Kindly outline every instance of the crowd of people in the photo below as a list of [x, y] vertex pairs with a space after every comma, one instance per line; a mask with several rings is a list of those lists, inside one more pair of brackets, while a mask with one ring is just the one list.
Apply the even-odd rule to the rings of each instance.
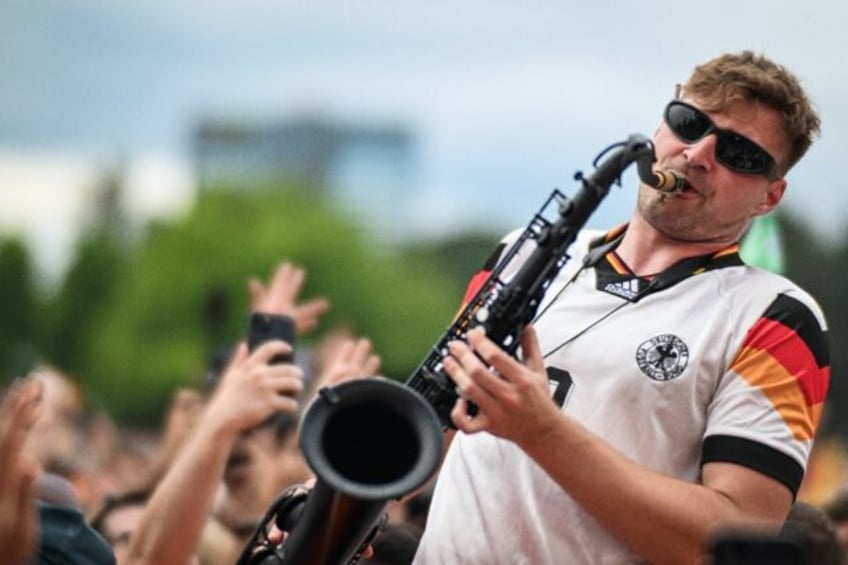
[[[803, 157], [820, 128], [820, 119], [795, 75], [767, 58], [747, 51], [723, 55], [698, 66], [668, 104], [652, 141], [657, 168], [678, 179], [674, 190], [661, 191], [643, 181], [631, 221], [606, 232], [583, 230], [569, 251], [571, 258], [550, 285], [534, 320], [521, 332], [519, 356], [511, 356], [478, 329], [451, 343], [442, 362], [459, 395], [450, 417], [455, 428], [445, 433], [447, 453], [432, 485], [388, 505], [386, 526], [363, 550], [365, 559], [378, 564], [517, 563], [751, 563], [775, 550], [794, 563], [844, 563], [848, 554], [848, 495], [837, 492], [822, 506], [798, 499], [828, 390], [829, 370], [826, 318], [812, 297], [784, 277], [743, 264], [737, 245], [753, 219], [777, 208], [787, 188], [786, 173]], [[318, 389], [379, 374], [380, 361], [368, 339], [342, 332], [331, 333], [310, 361], [275, 361], [293, 354], [292, 344], [274, 338], [251, 349], [244, 343], [221, 352], [210, 365], [207, 390], [176, 390], [160, 435], [151, 439], [121, 436], [107, 416], [85, 414], [78, 387], [58, 371], [44, 367], [6, 390], [0, 415], [0, 553], [11, 563], [233, 563], [246, 553], [276, 496], [307, 496], [315, 478], [298, 445], [299, 418]], [[254, 279], [249, 285], [251, 311], [289, 319], [299, 333], [313, 331], [330, 305], [323, 299], [300, 301], [305, 270], [284, 261], [266, 284]], [[485, 275], [519, 234], [509, 234], [483, 270]], [[283, 543], [286, 531], [263, 531], [265, 542]]]
[[[312, 474], [298, 446], [298, 420], [316, 390], [351, 378], [377, 376], [381, 364], [369, 341], [341, 328], [328, 334], [314, 351], [298, 350], [292, 362], [274, 363], [273, 358], [292, 354], [292, 344], [272, 339], [249, 351], [246, 342], [212, 354], [203, 389], [176, 389], [159, 433], [123, 432], [106, 414], [87, 414], [79, 385], [69, 376], [49, 366], [39, 367], [7, 389], [0, 419], [0, 517], [0, 554], [11, 563], [149, 563], [234, 564], [272, 502], [284, 488], [310, 480]], [[266, 285], [253, 278], [249, 283], [251, 311], [291, 318], [298, 333], [313, 331], [328, 308], [326, 299], [297, 302], [305, 276], [304, 268], [283, 261]], [[408, 563], [420, 533], [422, 496], [387, 509], [391, 516], [382, 539], [372, 545], [375, 563]], [[57, 544], [51, 552], [47, 537], [66, 537], [75, 531], [73, 543]]]

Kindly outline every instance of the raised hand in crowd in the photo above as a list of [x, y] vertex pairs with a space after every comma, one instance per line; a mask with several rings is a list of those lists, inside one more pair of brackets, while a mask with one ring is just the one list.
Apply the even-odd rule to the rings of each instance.
[[329, 302], [323, 298], [317, 298], [300, 303], [296, 302], [306, 279], [306, 272], [303, 268], [286, 261], [281, 263], [276, 269], [267, 285], [257, 278], [251, 278], [248, 282], [248, 289], [251, 311], [269, 314], [278, 314], [290, 316], [295, 322], [297, 332], [302, 334], [310, 331], [316, 327], [321, 317], [329, 308]]
[[239, 344], [235, 357], [223, 377], [211, 399], [202, 418], [204, 422], [212, 420], [221, 422], [220, 427], [239, 432], [250, 429], [261, 423], [276, 412], [295, 413], [298, 407], [295, 397], [303, 390], [303, 371], [298, 367], [290, 363], [276, 364], [269, 363], [272, 358], [278, 355], [289, 355], [292, 350], [290, 345], [281, 341], [273, 341], [263, 344], [250, 355], [245, 344]]
[[346, 334], [344, 335], [330, 335], [325, 341], [322, 351], [318, 387], [325, 386], [333, 386], [349, 379], [376, 376], [381, 366], [381, 358], [373, 352], [371, 340], [364, 338], [356, 338]]
[[37, 462], [23, 451], [28, 434], [37, 418], [42, 384], [33, 378], [13, 384], [0, 405], [0, 554], [5, 562], [14, 565], [28, 563], [36, 548], [38, 536], [38, 523], [34, 492], [38, 468]]
[[[321, 297], [298, 304], [298, 298], [306, 278], [306, 273], [304, 269], [285, 260], [278, 265], [267, 284], [253, 276], [248, 281], [248, 296], [251, 312], [290, 316], [294, 322], [296, 330], [301, 333], [308, 332], [316, 327], [321, 316], [328, 310], [329, 302]], [[175, 392], [166, 420], [162, 447], [159, 458], [159, 468], [165, 470], [191, 432], [204, 404], [202, 394], [195, 390], [184, 388]], [[207, 386], [216, 387], [221, 367], [216, 366], [207, 377]], [[226, 362], [223, 349], [216, 354], [221, 358], [214, 361], [215, 365], [222, 365]]]

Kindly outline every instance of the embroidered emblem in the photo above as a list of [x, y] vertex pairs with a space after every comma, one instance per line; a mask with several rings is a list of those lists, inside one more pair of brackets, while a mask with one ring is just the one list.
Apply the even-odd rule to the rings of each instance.
[[679, 337], [669, 334], [661, 334], [641, 343], [636, 352], [636, 361], [641, 371], [650, 378], [657, 381], [667, 381], [672, 380], [680, 376], [688, 365], [689, 357], [688, 347]]

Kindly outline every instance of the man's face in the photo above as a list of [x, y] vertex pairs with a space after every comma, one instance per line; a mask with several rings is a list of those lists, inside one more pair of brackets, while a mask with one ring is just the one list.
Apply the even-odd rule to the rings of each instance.
[[117, 564], [120, 565], [127, 562], [127, 553], [131, 536], [135, 530], [144, 510], [144, 503], [138, 503], [121, 506], [111, 511], [103, 523], [103, 530], [104, 536], [113, 549]]
[[[688, 188], [681, 193], [669, 194], [660, 192], [643, 185], [640, 189], [637, 211], [642, 218], [664, 236], [678, 241], [730, 243], [738, 241], [753, 216], [768, 213], [781, 199], [787, 183], [782, 179], [771, 181], [763, 174], [747, 174], [732, 170], [716, 159], [717, 134], [710, 134], [692, 143], [681, 141], [664, 121], [655, 133], [654, 139], [658, 168], [680, 172], [688, 182]], [[731, 130], [755, 142], [780, 163], [785, 158], [788, 150], [782, 125], [782, 118], [777, 111], [758, 103], [738, 102], [723, 110], [716, 112], [704, 112], [718, 128]], [[687, 99], [688, 103], [698, 108], [703, 108], [697, 99]]]
[[219, 502], [217, 510], [227, 515], [232, 521], [243, 522], [258, 518], [264, 513], [268, 506], [282, 489], [292, 484], [303, 482], [310, 474], [309, 469], [299, 449], [296, 433], [292, 432], [282, 440], [277, 440], [273, 427], [260, 427], [240, 437], [228, 461], [224, 476], [224, 497]]

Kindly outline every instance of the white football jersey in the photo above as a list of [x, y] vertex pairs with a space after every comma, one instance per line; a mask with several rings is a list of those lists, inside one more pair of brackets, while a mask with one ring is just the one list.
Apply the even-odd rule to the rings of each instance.
[[[607, 233], [583, 232], [569, 251], [573, 255], [548, 289], [534, 321], [551, 380], [552, 395], [563, 411], [632, 459], [660, 473], [691, 482], [699, 482], [701, 465], [710, 461], [726, 461], [752, 468], [785, 484], [794, 494], [801, 482], [828, 385], [829, 373], [824, 316], [810, 296], [784, 277], [744, 265], [734, 245], [715, 255], [686, 259], [650, 279], [635, 277], [613, 251], [626, 225]], [[639, 559], [595, 522], [571, 497], [514, 444], [485, 433], [470, 435], [457, 433], [441, 469], [416, 563], [522, 564], [640, 563]]]

